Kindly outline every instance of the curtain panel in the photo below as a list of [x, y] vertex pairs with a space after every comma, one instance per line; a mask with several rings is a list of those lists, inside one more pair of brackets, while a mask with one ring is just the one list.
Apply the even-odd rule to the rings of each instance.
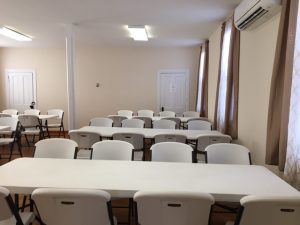
[[209, 41], [206, 41], [205, 43], [200, 46], [199, 66], [198, 75], [197, 97], [196, 104], [196, 111], [199, 112], [201, 117], [208, 117], [208, 73], [209, 53]]
[[223, 133], [230, 135], [235, 140], [238, 136], [238, 96], [239, 74], [239, 67], [240, 45], [240, 32], [236, 29], [234, 25], [233, 18], [231, 18], [222, 24], [221, 40], [220, 45], [221, 45], [221, 49], [219, 65], [219, 74], [218, 79], [216, 100], [214, 121], [214, 125], [216, 129]]
[[265, 160], [266, 164], [274, 165], [278, 165], [280, 171], [283, 171], [286, 163], [286, 155], [288, 131], [289, 111], [290, 104], [291, 88], [293, 69], [293, 59], [295, 42], [295, 38], [297, 14], [298, 1], [292, 0], [282, 0], [282, 7], [280, 23], [279, 27], [275, 57], [270, 91], [269, 108], [267, 126], [266, 149], [266, 156]]

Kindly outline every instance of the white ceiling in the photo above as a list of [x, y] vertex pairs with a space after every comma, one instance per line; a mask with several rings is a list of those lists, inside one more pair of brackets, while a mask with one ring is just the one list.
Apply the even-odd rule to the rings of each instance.
[[[190, 46], [198, 44], [207, 39], [220, 23], [230, 15], [241, 0], [0, 0], [1, 9], [0, 18], [0, 25], [9, 26], [23, 33], [35, 37], [31, 43], [13, 41], [0, 35], [0, 47], [47, 47], [64, 46], [66, 30], [66, 25], [74, 24], [73, 30], [75, 38], [76, 45], [93, 47], [98, 46], [122, 47], [141, 46], [161, 47], [166, 46]], [[129, 36], [126, 25], [147, 25], [150, 41], [146, 42], [134, 42]]]

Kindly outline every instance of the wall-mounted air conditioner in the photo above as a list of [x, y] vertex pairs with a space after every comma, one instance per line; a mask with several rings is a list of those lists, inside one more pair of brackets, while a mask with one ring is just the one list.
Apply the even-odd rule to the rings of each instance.
[[268, 20], [276, 14], [281, 10], [281, 0], [243, 0], [237, 8], [235, 9], [234, 14], [234, 22], [236, 27], [240, 30], [251, 29], [255, 28]]

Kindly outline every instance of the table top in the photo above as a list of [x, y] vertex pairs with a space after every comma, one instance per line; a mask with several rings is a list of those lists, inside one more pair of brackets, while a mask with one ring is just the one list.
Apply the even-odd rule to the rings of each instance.
[[[208, 118], [204, 117], [176, 117], [174, 118], [178, 118], [180, 119], [182, 123], [188, 123], [186, 122], [190, 119], [195, 119], [200, 118], [204, 120], [208, 120]], [[161, 119], [164, 118], [170, 118], [168, 117], [154, 116], [149, 118], [153, 119], [152, 120], [152, 121], [156, 121]], [[126, 117], [129, 119], [137, 117], [138, 116], [133, 116], [131, 117]], [[116, 115], [108, 115], [111, 116], [118, 116]]]
[[35, 158], [18, 158], [0, 167], [0, 185], [9, 189], [12, 193], [29, 194], [35, 189], [40, 187], [100, 189], [108, 191], [114, 197], [132, 197], [137, 190], [159, 190], [163, 191], [172, 190], [183, 190], [187, 192], [204, 192], [211, 193], [217, 201], [227, 201], [234, 202], [239, 201], [241, 197], [252, 194], [259, 195], [296, 196], [300, 195], [298, 191], [263, 166], [247, 165], [196, 164], [194, 163], [171, 163], [161, 162], [127, 161], [93, 160], [57, 159]]
[[195, 130], [173, 129], [165, 129], [143, 128], [136, 128], [114, 127], [106, 127], [90, 126], [86, 126], [79, 129], [81, 131], [91, 131], [99, 133], [100, 136], [105, 137], [112, 137], [113, 134], [122, 132], [123, 133], [137, 133], [141, 134], [145, 136], [145, 138], [154, 138], [155, 135], [162, 134], [179, 134], [184, 135], [190, 140], [196, 140], [199, 136], [203, 135], [212, 134], [222, 134], [218, 131], [200, 130]]
[[10, 127], [8, 126], [0, 126], [0, 131], [9, 131], [10, 129]]

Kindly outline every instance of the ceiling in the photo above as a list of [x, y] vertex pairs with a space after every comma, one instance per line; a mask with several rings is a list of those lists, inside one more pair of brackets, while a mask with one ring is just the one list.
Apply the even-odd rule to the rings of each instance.
[[[1, 0], [0, 25], [8, 26], [33, 37], [33, 42], [19, 42], [0, 36], [0, 47], [55, 47], [64, 46], [67, 27], [72, 27], [72, 31], [75, 38], [76, 45], [90, 47], [101, 47], [105, 46], [116, 47], [146, 46], [155, 47], [193, 46], [198, 44], [209, 37], [219, 24], [230, 15], [241, 0]], [[147, 25], [148, 33], [151, 39], [147, 42], [134, 42], [130, 37], [125, 25]]]

